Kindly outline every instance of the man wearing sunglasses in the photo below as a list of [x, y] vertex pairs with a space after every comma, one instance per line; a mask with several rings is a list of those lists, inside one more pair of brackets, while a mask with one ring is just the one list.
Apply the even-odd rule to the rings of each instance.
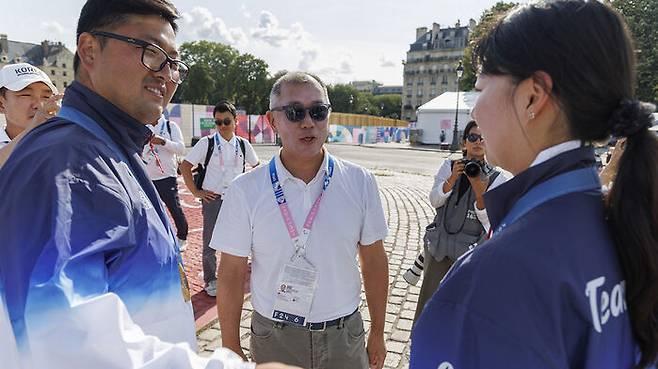
[[[216, 127], [216, 132], [199, 140], [195, 146], [190, 151], [181, 165], [181, 171], [187, 187], [193, 195], [202, 200], [203, 230], [203, 243], [202, 260], [205, 289], [208, 296], [216, 297], [216, 251], [209, 247], [210, 242], [220, 209], [222, 205], [222, 198], [233, 179], [245, 171], [245, 165], [248, 164], [253, 167], [258, 165], [259, 159], [253, 148], [249, 142], [235, 134], [236, 127], [237, 111], [233, 104], [222, 100], [214, 107], [213, 111]], [[205, 167], [205, 176], [200, 183], [195, 183], [192, 173], [192, 168], [198, 165]]]
[[[245, 357], [240, 345], [240, 319], [244, 297], [242, 292], [243, 280], [247, 272], [247, 257], [252, 257], [251, 290], [254, 310], [251, 321], [250, 352], [257, 363], [273, 360], [303, 367], [334, 368], [382, 368], [386, 354], [383, 334], [388, 286], [387, 258], [382, 242], [388, 231], [374, 176], [363, 168], [330, 155], [324, 145], [328, 132], [330, 105], [326, 87], [319, 78], [302, 72], [292, 72], [281, 77], [273, 86], [267, 118], [282, 140], [282, 149], [270, 162], [236, 179], [228, 190], [211, 243], [212, 247], [222, 252], [218, 277], [218, 310], [222, 335], [222, 344]], [[360, 262], [371, 321], [367, 339], [359, 309], [361, 288], [357, 254]]]
[[255, 368], [228, 350], [217, 350], [210, 359], [197, 356], [194, 323], [189, 291], [175, 237], [156, 191], [145, 170], [141, 157], [142, 149], [153, 133], [145, 124], [157, 120], [163, 109], [187, 74], [185, 65], [178, 60], [175, 42], [177, 11], [167, 0], [87, 0], [81, 12], [77, 28], [78, 38], [75, 65], [75, 82], [68, 87], [59, 116], [30, 131], [16, 148], [0, 172], [0, 234], [3, 238], [0, 256], [0, 354], [2, 368], [151, 368]]

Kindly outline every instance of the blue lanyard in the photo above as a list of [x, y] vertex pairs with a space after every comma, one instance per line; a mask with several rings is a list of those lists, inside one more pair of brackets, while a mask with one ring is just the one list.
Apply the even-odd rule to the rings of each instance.
[[590, 167], [563, 173], [548, 180], [532, 188], [516, 202], [493, 234], [494, 237], [510, 225], [535, 208], [542, 204], [551, 200], [568, 194], [593, 190], [600, 190], [601, 187], [598, 173], [594, 167]]
[[[275, 162], [275, 158], [272, 158], [269, 164], [269, 169], [271, 182], [274, 193], [278, 204], [285, 204], [286, 202], [285, 196], [283, 190], [279, 181]], [[334, 167], [334, 161], [333, 157], [328, 154], [328, 159], [327, 168], [324, 174], [323, 179], [323, 185], [322, 192], [326, 191], [330, 183], [331, 179], [333, 175]]]

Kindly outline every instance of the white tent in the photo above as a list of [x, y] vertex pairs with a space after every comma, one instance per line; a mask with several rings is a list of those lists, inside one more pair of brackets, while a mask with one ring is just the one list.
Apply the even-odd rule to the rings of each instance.
[[[441, 132], [445, 132], [445, 140], [442, 142], [449, 145], [452, 141], [457, 103], [457, 92], [445, 92], [421, 106], [417, 110], [417, 120], [416, 127], [422, 130], [422, 135], [419, 141], [424, 144], [441, 144]], [[458, 130], [460, 134], [471, 119], [470, 113], [478, 96], [478, 92], [459, 92], [459, 106], [457, 114]]]

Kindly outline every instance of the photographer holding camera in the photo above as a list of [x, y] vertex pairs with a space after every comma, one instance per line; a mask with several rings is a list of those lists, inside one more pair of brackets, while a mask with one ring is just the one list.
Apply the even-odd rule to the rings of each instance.
[[[445, 160], [435, 177], [434, 185], [430, 193], [430, 203], [438, 210], [433, 223], [427, 226], [424, 241], [424, 247], [415, 266], [422, 265], [424, 276], [415, 315], [414, 322], [419, 317], [425, 304], [438, 288], [441, 281], [455, 260], [484, 239], [489, 229], [489, 224], [483, 196], [487, 189], [496, 187], [509, 179], [508, 174], [495, 169], [486, 162], [484, 140], [476, 121], [470, 121], [465, 127], [462, 139], [463, 159], [454, 161]], [[412, 267], [405, 276], [408, 282], [410, 273], [415, 274]]]

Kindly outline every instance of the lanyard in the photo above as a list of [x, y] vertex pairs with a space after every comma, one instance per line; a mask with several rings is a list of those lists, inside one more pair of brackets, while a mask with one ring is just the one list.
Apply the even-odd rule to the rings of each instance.
[[517, 201], [509, 212], [504, 218], [500, 225], [492, 235], [493, 238], [507, 227], [515, 222], [524, 215], [540, 205], [551, 200], [571, 193], [595, 190], [600, 191], [600, 183], [598, 173], [594, 167], [589, 167], [563, 173], [548, 180], [534, 187], [530, 190]]
[[[220, 168], [224, 168], [224, 159], [222, 153], [220, 138], [218, 133], [217, 132], [214, 136], [214, 140], [216, 147], [217, 145], [217, 149], [220, 159]], [[238, 154], [239, 156], [238, 149], [238, 145], [236, 140], [235, 151], [234, 162], [234, 166], [235, 168], [238, 164]]]
[[153, 143], [149, 141], [149, 150], [152, 156], [155, 158], [157, 167], [158, 167], [162, 174], [165, 174], [165, 172], [160, 160], [159, 156], [157, 152], [157, 149], [155, 148]]
[[295, 252], [294, 256], [305, 256], [307, 243], [309, 238], [313, 223], [317, 215], [323, 195], [329, 185], [333, 174], [334, 164], [333, 158], [329, 155], [328, 160], [327, 169], [324, 174], [322, 191], [311, 208], [305, 220], [301, 236], [298, 232], [291, 213], [290, 212], [283, 190], [279, 181], [274, 157], [269, 164], [270, 177], [272, 186], [277, 203], [286, 227], [295, 248]]

